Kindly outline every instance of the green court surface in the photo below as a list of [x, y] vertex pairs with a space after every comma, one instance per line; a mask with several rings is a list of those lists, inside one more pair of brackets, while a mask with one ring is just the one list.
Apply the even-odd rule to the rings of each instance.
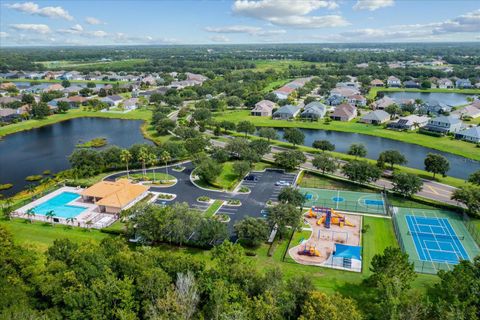
[[304, 206], [309, 207], [315, 206], [332, 208], [337, 210], [354, 212], [378, 214], [385, 215], [386, 213], [384, 199], [380, 193], [370, 193], [328, 189], [306, 188], [300, 188], [300, 192], [305, 195], [305, 202]]
[[473, 258], [480, 254], [480, 249], [472, 236], [468, 230], [462, 216], [453, 212], [445, 210], [434, 210], [394, 207], [393, 210], [393, 220], [395, 232], [401, 248], [409, 255], [410, 261], [414, 263], [416, 272], [435, 274], [440, 270], [451, 270], [458, 261], [462, 259], [468, 259], [473, 261]]

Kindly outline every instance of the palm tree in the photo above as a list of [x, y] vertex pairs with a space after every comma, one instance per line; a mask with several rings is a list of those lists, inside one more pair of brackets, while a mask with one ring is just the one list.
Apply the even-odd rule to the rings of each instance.
[[34, 208], [31, 208], [27, 210], [26, 213], [26, 214], [29, 219], [30, 223], [33, 223], [33, 218], [35, 215]]
[[91, 228], [93, 224], [94, 223], [90, 220], [89, 219], [86, 223], [88, 231], [89, 229], [89, 232]]
[[146, 163], [148, 160], [148, 152], [146, 148], [145, 147], [141, 147], [139, 151], [138, 158], [142, 163], [142, 172], [145, 179], [146, 171]]
[[74, 217], [68, 217], [70, 218], [66, 218], [67, 225], [68, 224], [72, 224], [73, 227], [74, 221], [77, 219]]
[[124, 161], [126, 165], [127, 177], [129, 180], [129, 169], [128, 165], [130, 160], [132, 159], [132, 155], [129, 150], [125, 149], [122, 149], [121, 151], [120, 158], [123, 163]]
[[420, 127], [420, 123], [416, 122], [414, 122], [413, 125], [414, 129], [418, 129]]
[[27, 192], [31, 194], [33, 194], [34, 193], [36, 189], [36, 185], [34, 184], [28, 184], [26, 187]]
[[12, 215], [13, 209], [13, 201], [11, 198], [7, 198], [5, 201], [4, 205], [2, 207], [2, 212], [5, 219], [10, 220]]
[[165, 151], [162, 152], [160, 156], [161, 161], [165, 163], [166, 173], [168, 177], [168, 162], [172, 161], [171, 160], [171, 156], [169, 152], [165, 150]]
[[151, 166], [152, 166], [153, 176], [153, 182], [155, 182], [155, 171], [154, 166], [157, 164], [158, 160], [155, 154], [153, 153], [149, 153], [147, 159], [148, 164]]
[[51, 211], [48, 211], [45, 215], [48, 221], [50, 218], [52, 226], [54, 226], [54, 222], [53, 219], [56, 215], [54, 211], [53, 210], [49, 210]]

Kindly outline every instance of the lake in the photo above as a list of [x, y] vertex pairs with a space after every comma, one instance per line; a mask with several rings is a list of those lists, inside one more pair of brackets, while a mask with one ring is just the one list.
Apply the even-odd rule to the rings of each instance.
[[96, 137], [106, 137], [109, 146], [114, 145], [126, 148], [136, 143], [152, 143], [143, 137], [140, 127], [144, 121], [138, 120], [104, 119], [100, 118], [77, 118], [42, 127], [5, 136], [0, 141], [0, 184], [13, 183], [14, 187], [1, 193], [5, 195], [10, 195], [20, 191], [30, 182], [25, 181], [25, 177], [32, 175], [39, 175], [45, 170], [57, 172], [70, 168], [68, 157], [80, 141], [84, 142]]
[[404, 91], [400, 92], [383, 92], [385, 96], [388, 96], [397, 101], [399, 100], [412, 99], [420, 99], [425, 102], [436, 102], [434, 101], [442, 102], [448, 105], [453, 106], [463, 105], [468, 103], [467, 97], [472, 97], [473, 95], [464, 94], [460, 93], [451, 93], [429, 92], [411, 92]]
[[[397, 150], [407, 157], [408, 162], [406, 166], [418, 169], [424, 170], [424, 159], [428, 153], [436, 153], [444, 156], [450, 161], [450, 170], [447, 174], [450, 176], [462, 179], [466, 179], [472, 173], [480, 169], [480, 162], [452, 154], [420, 146], [421, 145], [412, 144], [390, 139], [354, 133], [343, 132], [322, 130], [306, 129], [300, 129], [305, 135], [305, 140], [304, 145], [309, 146], [316, 140], [328, 140], [334, 144], [337, 152], [347, 153], [351, 144], [356, 143], [361, 143], [365, 145], [367, 149], [367, 158], [376, 160], [381, 152], [387, 150]], [[283, 141], [283, 130], [277, 129], [279, 135]]]

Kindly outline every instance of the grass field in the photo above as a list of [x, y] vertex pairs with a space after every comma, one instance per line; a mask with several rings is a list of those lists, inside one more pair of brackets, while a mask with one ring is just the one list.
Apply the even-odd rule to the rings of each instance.
[[333, 121], [326, 125], [324, 121], [314, 122], [300, 121], [274, 120], [267, 117], [260, 117], [250, 116], [249, 110], [236, 110], [223, 112], [215, 116], [216, 120], [221, 121], [225, 120], [237, 123], [240, 121], [247, 120], [251, 122], [256, 126], [284, 128], [291, 127], [310, 129], [318, 129], [357, 133], [381, 137], [419, 145], [458, 155], [476, 160], [480, 160], [480, 149], [476, 148], [475, 144], [457, 140], [449, 137], [434, 137], [413, 132], [403, 132], [384, 129], [382, 126], [368, 125], [354, 121], [350, 122]]
[[56, 225], [52, 227], [50, 223], [36, 222], [30, 224], [27, 220], [19, 219], [14, 219], [9, 221], [4, 220], [0, 220], [0, 225], [3, 226], [13, 234], [15, 242], [23, 246], [42, 252], [46, 250], [49, 246], [53, 244], [54, 240], [59, 239], [67, 238], [75, 242], [92, 241], [99, 241], [107, 237], [111, 237], [112, 236], [93, 229], [89, 230], [80, 228], [70, 227], [62, 225]]
[[378, 92], [421, 92], [426, 93], [430, 92], [435, 93], [454, 93], [475, 94], [480, 94], [480, 89], [447, 89], [433, 88], [424, 90], [420, 89], [412, 88], [392, 88], [376, 87], [372, 87], [366, 97], [374, 100]]
[[279, 88], [292, 80], [293, 79], [280, 79], [282, 80], [278, 80], [270, 82], [266, 87], [262, 89], [262, 93], [266, 94], [274, 90]]
[[135, 66], [140, 66], [144, 64], [149, 60], [145, 59], [125, 59], [127, 60], [113, 61], [70, 61], [66, 60], [54, 61], [42, 61], [37, 63], [42, 65], [46, 68], [50, 70], [73, 70], [71, 69], [80, 70], [95, 67], [100, 67], [109, 69], [116, 68], [129, 68]]
[[[35, 80], [22, 78], [16, 79], [8, 79], [0, 78], [0, 81], [13, 82], [30, 82], [51, 83], [60, 83], [64, 80], [55, 79], [51, 79], [51, 80], [47, 79]], [[118, 81], [100, 80], [69, 80], [70, 83], [87, 83], [91, 82], [97, 84], [112, 84], [119, 83]]]
[[315, 63], [297, 60], [290, 60], [255, 60], [255, 66], [256, 66], [254, 70], [263, 72], [267, 70], [272, 69], [278, 71], [284, 71], [290, 68], [288, 66], [293, 66], [297, 68], [300, 67], [309, 67], [313, 65], [317, 67], [322, 67], [326, 64], [319, 63]]

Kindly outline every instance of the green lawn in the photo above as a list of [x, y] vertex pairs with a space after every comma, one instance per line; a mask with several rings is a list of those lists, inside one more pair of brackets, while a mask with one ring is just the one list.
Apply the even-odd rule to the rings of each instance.
[[221, 206], [222, 206], [223, 202], [222, 200], [215, 200], [204, 213], [204, 216], [207, 217], [212, 217]]
[[71, 61], [67, 60], [53, 61], [48, 61], [36, 62], [42, 65], [46, 68], [52, 70], [59, 70], [57, 69], [66, 70], [70, 70], [74, 69], [77, 70], [90, 69], [93, 67], [101, 67], [105, 68], [109, 70], [113, 68], [117, 68], [119, 69], [127, 67], [138, 66], [144, 65], [148, 60], [146, 59], [124, 59], [126, 60], [112, 61]]
[[[153, 172], [148, 172], [145, 176], [141, 173], [130, 174], [129, 177], [132, 179], [140, 181], [146, 180], [150, 181], [154, 181], [157, 183], [161, 180], [175, 180], [175, 177], [169, 174], [165, 174], [165, 170], [159, 169], [155, 171], [155, 175]], [[127, 177], [126, 175], [123, 177]]]
[[255, 71], [260, 71], [264, 72], [265, 71], [271, 69], [278, 71], [284, 71], [289, 69], [289, 66], [293, 66], [298, 68], [301, 67], [311, 67], [313, 64], [317, 67], [322, 67], [326, 65], [323, 63], [317, 63], [309, 62], [298, 60], [291, 60], [285, 59], [287, 60], [257, 60], [253, 63], [255, 63]]
[[62, 225], [56, 225], [52, 227], [49, 223], [38, 222], [30, 223], [28, 221], [21, 219], [14, 219], [9, 221], [4, 220], [0, 220], [0, 225], [6, 227], [14, 236], [15, 242], [23, 246], [42, 252], [46, 250], [51, 245], [55, 239], [67, 238], [75, 242], [90, 241], [88, 240], [99, 241], [107, 237], [111, 237], [112, 236], [93, 229], [89, 230], [81, 228], [69, 227]]
[[249, 110], [237, 110], [233, 111], [227, 111], [216, 114], [215, 119], [218, 121], [228, 120], [236, 123], [245, 120], [251, 121], [256, 127], [276, 127], [280, 128], [293, 127], [311, 129], [317, 129], [338, 131], [345, 132], [351, 132], [391, 139], [408, 143], [412, 143], [446, 152], [452, 153], [476, 160], [480, 160], [480, 149], [476, 148], [475, 144], [457, 140], [450, 137], [435, 137], [417, 133], [418, 132], [405, 132], [389, 130], [385, 129], [381, 126], [369, 125], [353, 121], [349, 122], [333, 121], [326, 125], [323, 121], [314, 122], [302, 121], [274, 120], [268, 117], [261, 117], [251, 116]]
[[262, 92], [265, 94], [277, 89], [291, 81], [293, 79], [280, 79], [282, 80], [278, 80], [270, 82], [266, 87], [262, 89]]

